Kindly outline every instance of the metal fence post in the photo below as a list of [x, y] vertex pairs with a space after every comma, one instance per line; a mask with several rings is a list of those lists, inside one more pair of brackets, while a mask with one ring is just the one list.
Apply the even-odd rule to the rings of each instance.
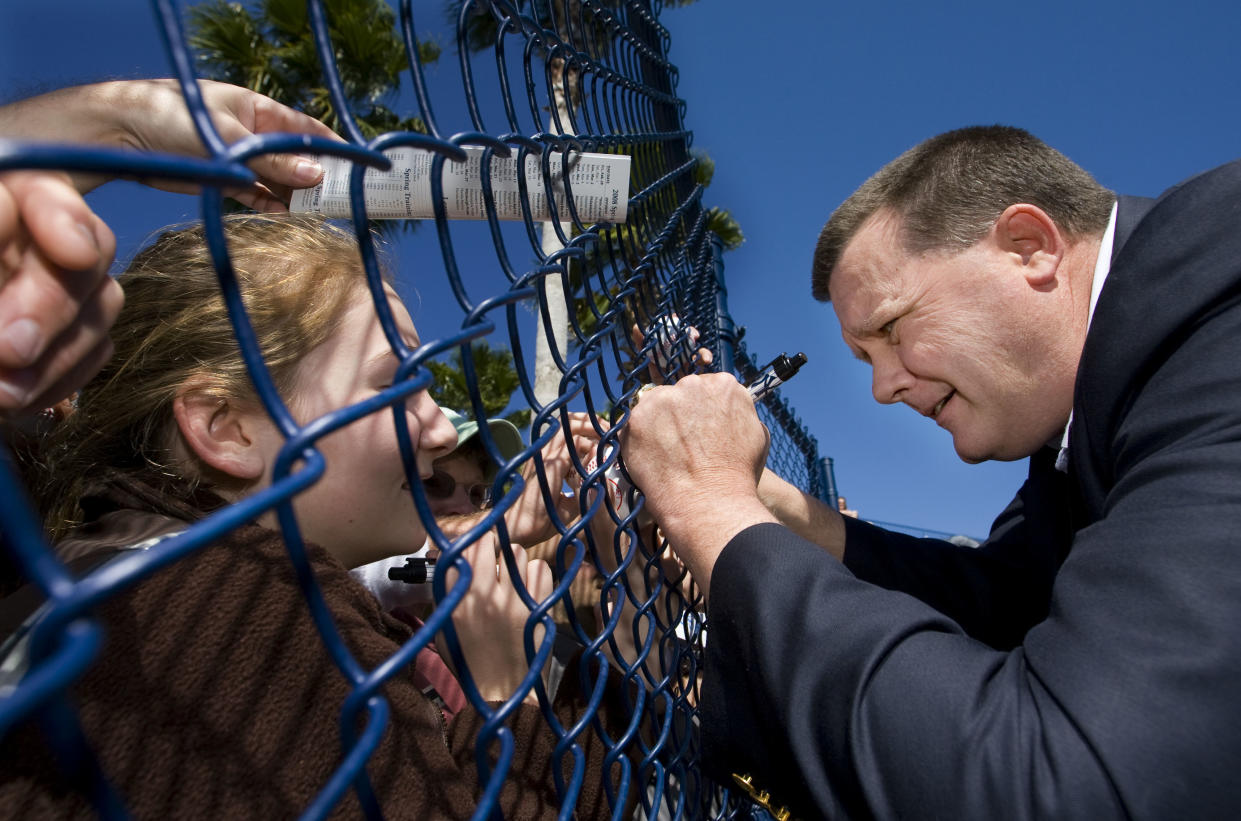
[[820, 486], [823, 501], [833, 510], [838, 509], [838, 496], [834, 474], [834, 463], [832, 457], [822, 457], [819, 461], [818, 468], [820, 475]]

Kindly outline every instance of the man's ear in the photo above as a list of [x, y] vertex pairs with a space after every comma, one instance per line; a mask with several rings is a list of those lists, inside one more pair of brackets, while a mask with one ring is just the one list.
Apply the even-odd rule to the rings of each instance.
[[1054, 283], [1061, 262], [1067, 249], [1066, 241], [1055, 222], [1045, 211], [1031, 204], [1018, 203], [1008, 207], [997, 220], [994, 229], [996, 242], [1001, 250], [1020, 259], [1025, 278], [1032, 287], [1043, 288]]
[[259, 429], [265, 419], [260, 412], [243, 408], [240, 404], [200, 390], [191, 389], [178, 395], [173, 401], [173, 413], [182, 437], [192, 453], [210, 467], [226, 475], [248, 483], [262, 478], [266, 465], [266, 458], [260, 445], [262, 433]]

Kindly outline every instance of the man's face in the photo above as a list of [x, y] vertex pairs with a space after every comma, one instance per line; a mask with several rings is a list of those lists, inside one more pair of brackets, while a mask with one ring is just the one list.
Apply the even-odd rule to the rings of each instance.
[[958, 455], [967, 462], [1020, 459], [1036, 451], [1064, 428], [1071, 408], [1076, 359], [1062, 332], [1061, 301], [1027, 282], [1021, 253], [1006, 251], [994, 232], [967, 249], [912, 254], [904, 250], [899, 235], [899, 218], [883, 211], [870, 219], [847, 245], [831, 277], [830, 292], [846, 344], [859, 359], [872, 365], [874, 398], [884, 404], [903, 402], [951, 432]]

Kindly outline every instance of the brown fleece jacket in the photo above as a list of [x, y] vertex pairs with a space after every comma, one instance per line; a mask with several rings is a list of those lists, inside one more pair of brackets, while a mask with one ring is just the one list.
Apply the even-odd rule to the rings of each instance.
[[[350, 689], [320, 642], [279, 534], [253, 524], [160, 571], [98, 609], [107, 637], [100, 657], [73, 688], [83, 726], [107, 774], [136, 818], [282, 818], [297, 816], [325, 784], [342, 758], [338, 716]], [[482, 790], [475, 763], [474, 739], [484, 720], [472, 707], [461, 711], [447, 727], [442, 715], [401, 670], [381, 690], [391, 709], [387, 729], [366, 768], [386, 818], [467, 818], [475, 808]], [[76, 817], [92, 814], [84, 798], [65, 783], [34, 725], [29, 723], [11, 732], [0, 747], [0, 807], [13, 818]], [[308, 556], [345, 644], [364, 669], [374, 669], [411, 636], [410, 628], [381, 611], [375, 599], [325, 550], [311, 544]], [[521, 704], [507, 723], [515, 741], [515, 756], [501, 792], [500, 808], [508, 819], [555, 818], [559, 805], [551, 773], [555, 737], [537, 706]], [[605, 747], [590, 727], [578, 739], [586, 754], [585, 783], [577, 804], [578, 818], [609, 817], [610, 809], [602, 784]], [[555, 707], [564, 727], [576, 722], [586, 699], [578, 690], [575, 664], [566, 673]], [[624, 697], [610, 687], [599, 716], [615, 738], [625, 723]], [[351, 789], [336, 806], [334, 817], [359, 817], [361, 806]], [[572, 770], [572, 755], [561, 762], [566, 777]]]

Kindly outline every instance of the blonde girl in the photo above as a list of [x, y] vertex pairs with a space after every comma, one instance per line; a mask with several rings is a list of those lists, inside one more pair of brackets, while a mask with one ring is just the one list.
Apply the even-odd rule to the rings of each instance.
[[[107, 775], [137, 818], [290, 817], [319, 799], [348, 817], [364, 810], [352, 785], [339, 780], [316, 800], [346, 755], [342, 741], [387, 718], [365, 769], [370, 791], [389, 818], [469, 818], [483, 791], [474, 754], [485, 718], [471, 706], [448, 719], [405, 669], [389, 676], [368, 709], [342, 720], [342, 710], [358, 677], [381, 666], [412, 635], [409, 627], [382, 612], [375, 598], [349, 577], [348, 568], [420, 547], [427, 533], [411, 499], [390, 410], [385, 407], [315, 441], [326, 469], [293, 503], [312, 572], [354, 667], [329, 657], [309, 614], [273, 514], [263, 514], [109, 599], [96, 612], [108, 636], [98, 658], [73, 688], [82, 725]], [[115, 355], [44, 444], [36, 492], [61, 557], [122, 555], [135, 548], [155, 549], [200, 521], [271, 485], [284, 437], [260, 405], [242, 364], [200, 227], [167, 232], [137, 256], [121, 279], [127, 302], [114, 330]], [[224, 222], [228, 245], [250, 320], [271, 376], [298, 424], [374, 396], [392, 386], [398, 363], [378, 321], [352, 234], [313, 218], [238, 216]], [[499, 737], [489, 728], [484, 757], [495, 763], [503, 746], [513, 748], [498, 803], [507, 818], [556, 817], [559, 803], [551, 768], [587, 768], [576, 811], [582, 817], [611, 815], [601, 784], [604, 749], [591, 731], [578, 737], [586, 758], [553, 762], [554, 735], [533, 697], [508, 706]], [[520, 639], [529, 613], [504, 571], [497, 573], [493, 538], [465, 549], [474, 581], [451, 616], [471, 675], [484, 701], [508, 700], [530, 671]], [[29, 725], [10, 734], [0, 753], [0, 803], [22, 818], [35, 811], [77, 812], [89, 804]], [[454, 428], [424, 391], [405, 400], [404, 417], [422, 477], [457, 444]], [[529, 595], [543, 600], [553, 587], [546, 563], [516, 561]], [[394, 290], [386, 288], [387, 300], [406, 345], [418, 347], [418, 333]], [[582, 694], [563, 686], [553, 709], [566, 727], [580, 716]], [[599, 717], [612, 722], [606, 700]]]

